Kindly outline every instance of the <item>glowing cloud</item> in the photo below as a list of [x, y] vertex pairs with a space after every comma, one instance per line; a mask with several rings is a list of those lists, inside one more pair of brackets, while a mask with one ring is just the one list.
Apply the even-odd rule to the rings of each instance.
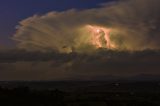
[[92, 9], [79, 11], [73, 10], [66, 11], [62, 12], [50, 12], [46, 14], [41, 16], [35, 15], [25, 20], [21, 21], [16, 33], [13, 38], [17, 43], [17, 47], [20, 48], [32, 51], [33, 50], [47, 51], [52, 50], [65, 53], [76, 52], [91, 52], [98, 48], [102, 48], [124, 50], [133, 50], [156, 49], [160, 49], [160, 21], [159, 16], [160, 10], [160, 0], [121, 0], [116, 2], [109, 5], [108, 4], [101, 8]]
[[111, 49], [115, 48], [115, 45], [113, 43], [112, 41], [111, 43], [110, 36], [112, 30], [109, 28], [102, 27], [98, 26], [87, 25], [86, 27], [87, 27], [90, 32], [90, 33], [92, 37], [91, 41], [93, 45], [94, 45], [98, 48], [106, 48]]

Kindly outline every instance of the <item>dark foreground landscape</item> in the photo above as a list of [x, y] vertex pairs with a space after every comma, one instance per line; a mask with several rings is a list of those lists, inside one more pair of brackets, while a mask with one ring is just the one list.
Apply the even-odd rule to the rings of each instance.
[[1, 81], [0, 84], [0, 106], [160, 106], [160, 81], [71, 81], [51, 82], [53, 81], [47, 82], [11, 82]]

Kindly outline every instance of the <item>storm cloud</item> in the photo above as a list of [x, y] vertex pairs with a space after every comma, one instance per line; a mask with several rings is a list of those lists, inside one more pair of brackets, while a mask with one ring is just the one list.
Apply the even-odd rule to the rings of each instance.
[[[73, 80], [77, 79], [84, 80], [105, 79], [109, 76], [127, 77], [134, 76], [141, 74], [160, 75], [160, 45], [160, 5], [159, 7], [160, 1], [158, 0], [120, 0], [107, 4], [102, 4], [102, 8], [96, 8], [84, 10], [77, 10], [73, 9], [68, 11], [58, 12], [55, 11], [47, 13], [43, 15], [35, 15], [21, 21], [17, 27], [16, 25], [17, 31], [12, 39], [16, 41], [17, 47], [15, 50], [11, 50], [5, 51], [0, 52], [0, 80]], [[90, 38], [91, 32], [87, 30], [88, 26], [94, 27], [95, 26], [99, 28], [111, 30], [109, 36], [110, 42], [116, 46], [112, 49], [108, 48], [97, 48], [90, 42]], [[103, 40], [102, 38], [103, 44], [108, 43]], [[101, 30], [97, 30], [98, 33]]]
[[74, 9], [66, 11], [60, 12], [50, 12], [46, 14], [42, 15], [35, 15], [21, 21], [19, 26], [17, 26], [17, 31], [13, 38], [17, 43], [17, 47], [28, 50], [36, 50], [45, 51], [54, 50], [60, 52], [66, 52], [68, 53], [73, 51], [82, 52], [86, 52], [91, 51], [96, 49], [89, 41], [89, 34], [85, 26], [88, 25], [93, 25], [112, 29], [110, 36], [111, 41], [116, 45], [116, 49], [121, 50], [136, 50], [155, 49], [159, 49], [160, 39], [159, 30], [160, 32], [160, 18], [159, 20], [160, 6], [159, 8], [160, 0], [120, 0], [118, 1], [107, 4], [103, 4], [101, 8], [90, 9], [86, 10], [74, 10]]

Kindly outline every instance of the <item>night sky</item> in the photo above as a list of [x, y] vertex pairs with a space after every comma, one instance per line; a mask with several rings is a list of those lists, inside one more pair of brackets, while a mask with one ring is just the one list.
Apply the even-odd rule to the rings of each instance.
[[15, 1], [7, 0], [1, 0], [0, 3], [0, 67], [0, 80], [104, 80], [117, 78], [150, 79], [158, 78], [160, 75], [160, 14], [160, 0], [13, 0]]

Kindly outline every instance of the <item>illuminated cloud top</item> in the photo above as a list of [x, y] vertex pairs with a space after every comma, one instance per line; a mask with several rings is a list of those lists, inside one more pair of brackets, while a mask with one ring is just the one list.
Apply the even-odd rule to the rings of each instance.
[[160, 29], [159, 25], [160, 21], [159, 16], [160, 8], [158, 4], [160, 4], [160, 0], [122, 0], [120, 1], [114, 2], [111, 4], [107, 4], [100, 8], [96, 9], [90, 9], [78, 11], [79, 10], [70, 10], [62, 12], [50, 12], [44, 15], [35, 15], [24, 20], [20, 22], [20, 24], [17, 28], [17, 32], [13, 38], [17, 43], [17, 47], [31, 51], [34, 50], [46, 51], [53, 50], [60, 52], [64, 52], [69, 53], [73, 51], [76, 52], [89, 52], [98, 48], [103, 48], [123, 50], [130, 50], [134, 51], [135, 50], [156, 49], [160, 49], [159, 44], [160, 44], [159, 40], [160, 38], [159, 34]]

